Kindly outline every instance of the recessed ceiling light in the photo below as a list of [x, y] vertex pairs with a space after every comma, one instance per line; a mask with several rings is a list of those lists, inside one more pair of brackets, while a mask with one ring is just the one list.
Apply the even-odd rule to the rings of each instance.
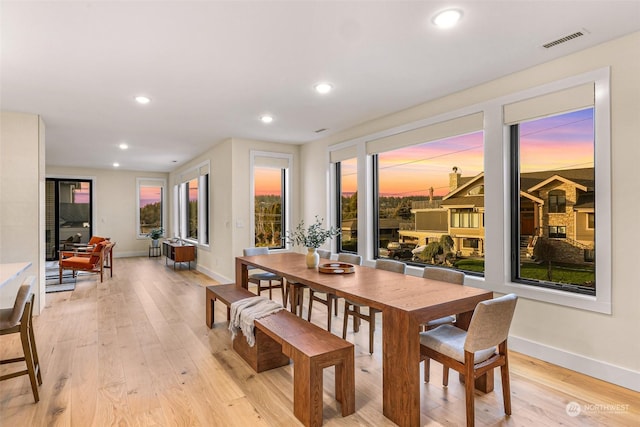
[[438, 13], [433, 17], [432, 22], [438, 27], [444, 29], [453, 27], [462, 17], [462, 11], [455, 9], [449, 9]]
[[113, 167], [117, 167], [116, 168], [120, 166], [120, 164], [116, 162], [114, 162], [113, 165]]
[[315, 85], [314, 87], [317, 92], [321, 94], [325, 94], [329, 93], [332, 89], [333, 87], [331, 84], [324, 82]]
[[269, 115], [262, 115], [260, 119], [263, 123], [267, 124], [273, 122], [273, 117]]
[[129, 148], [128, 146], [129, 145], [125, 143], [121, 143], [120, 145], [119, 143], [119, 147], [121, 150], [125, 150]]
[[136, 96], [135, 99], [139, 104], [144, 104], [142, 105], [148, 104], [151, 100], [149, 97], [145, 96]]

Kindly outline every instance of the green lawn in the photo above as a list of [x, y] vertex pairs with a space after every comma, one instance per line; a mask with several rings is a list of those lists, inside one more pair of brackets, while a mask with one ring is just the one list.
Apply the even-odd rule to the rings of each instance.
[[[552, 281], [559, 283], [574, 284], [588, 286], [595, 282], [595, 273], [594, 268], [574, 266], [552, 265]], [[525, 263], [521, 265], [520, 274], [521, 278], [535, 280], [548, 281], [547, 270], [546, 264]]]
[[[552, 265], [552, 281], [559, 283], [574, 284], [588, 286], [595, 282], [595, 272], [593, 267], [586, 266]], [[547, 272], [547, 266], [543, 264], [526, 263], [521, 266], [520, 274], [523, 279], [527, 279], [544, 281], [548, 281]], [[484, 272], [484, 260], [480, 259], [461, 259], [454, 264], [456, 268], [466, 271], [479, 272]]]

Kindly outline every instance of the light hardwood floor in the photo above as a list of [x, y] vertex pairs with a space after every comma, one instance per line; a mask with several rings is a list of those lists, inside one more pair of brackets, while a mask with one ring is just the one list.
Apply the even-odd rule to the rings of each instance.
[[[205, 325], [204, 287], [216, 282], [197, 272], [166, 267], [163, 258], [121, 258], [115, 260], [114, 276], [100, 284], [95, 275], [80, 277], [75, 291], [47, 295], [46, 310], [35, 320], [35, 334], [42, 367], [43, 383], [40, 390], [41, 402], [34, 404], [27, 376], [0, 382], [0, 426], [108, 426], [281, 426], [300, 425], [293, 415], [292, 365], [256, 375], [231, 349], [225, 310], [216, 304], [216, 326], [210, 331]], [[640, 394], [513, 352], [511, 356], [512, 417], [504, 416], [498, 374], [494, 393], [476, 395], [476, 420], [478, 425], [497, 426], [637, 426], [640, 419]], [[360, 333], [347, 336], [356, 346], [356, 413], [343, 419], [333, 396], [333, 370], [325, 370], [324, 425], [354, 425], [377, 426], [394, 425], [382, 415], [381, 386], [380, 327], [376, 328], [376, 354], [369, 356], [365, 324]], [[432, 361], [432, 381], [421, 386], [422, 425], [464, 425], [464, 389], [453, 374], [448, 388], [441, 387], [441, 366]], [[18, 337], [0, 337], [0, 358], [20, 352]], [[322, 305], [314, 309], [313, 321], [323, 327], [327, 319]], [[571, 401], [581, 405], [582, 413], [572, 418], [565, 410]], [[340, 334], [342, 322], [340, 317], [333, 321], [335, 334]], [[7, 372], [9, 367], [2, 365], [0, 373]]]

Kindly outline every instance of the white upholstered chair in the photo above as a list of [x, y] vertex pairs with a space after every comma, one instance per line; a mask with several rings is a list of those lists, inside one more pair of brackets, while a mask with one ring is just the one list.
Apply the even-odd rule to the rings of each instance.
[[[455, 326], [447, 324], [425, 332], [420, 333], [420, 344], [421, 357], [435, 360], [443, 364], [448, 377], [448, 369], [452, 368], [462, 374], [465, 378], [466, 419], [468, 427], [474, 426], [474, 392], [475, 380], [490, 370], [500, 367], [503, 392], [503, 398], [504, 410], [507, 415], [511, 415], [510, 383], [509, 378], [507, 340], [518, 297], [514, 294], [509, 294], [504, 296], [490, 300], [480, 302], [475, 309], [467, 331], [460, 329]], [[447, 382], [443, 381], [446, 387]]]

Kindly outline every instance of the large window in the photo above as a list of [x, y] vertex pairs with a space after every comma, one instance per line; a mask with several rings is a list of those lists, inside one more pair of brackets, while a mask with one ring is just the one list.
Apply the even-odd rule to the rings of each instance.
[[177, 207], [177, 224], [178, 232], [176, 236], [191, 242], [202, 245], [209, 245], [209, 164], [208, 162], [186, 172], [181, 175], [181, 182], [177, 187], [177, 196], [178, 200]]
[[255, 166], [254, 171], [254, 203], [255, 225], [255, 246], [265, 246], [271, 248], [284, 248], [283, 236], [284, 222], [283, 209], [285, 192], [284, 191], [284, 184], [286, 177], [286, 169]]
[[595, 294], [595, 247], [595, 223], [592, 219], [595, 211], [594, 107], [588, 108], [512, 124], [512, 145], [515, 155], [513, 167], [517, 172], [513, 186], [517, 193], [513, 198], [520, 214], [512, 220], [519, 245], [513, 254], [518, 261], [512, 266], [514, 281], [541, 286], [558, 288], [582, 293]]
[[288, 208], [290, 156], [278, 153], [252, 152], [252, 162], [253, 166], [252, 173], [253, 200], [252, 202], [254, 215], [252, 219], [254, 234], [254, 245], [276, 249], [284, 249], [286, 244], [284, 237], [287, 228]]
[[164, 194], [166, 183], [165, 179], [137, 178], [137, 203], [138, 207], [137, 214], [137, 233], [140, 238], [144, 237], [153, 229], [161, 228], [165, 229], [164, 219], [165, 217]]
[[357, 158], [352, 158], [335, 163], [336, 183], [338, 199], [337, 202], [337, 224], [341, 229], [341, 233], [337, 238], [338, 248], [338, 252], [347, 252], [356, 253], [358, 249], [358, 221], [357, 166]]
[[[483, 156], [483, 131], [478, 131], [460, 135], [435, 139], [420, 143], [380, 152], [374, 156], [375, 191], [375, 251], [380, 258], [390, 258], [418, 265], [435, 264], [442, 267], [459, 269], [475, 273], [484, 273], [484, 228], [482, 217], [484, 211]], [[480, 114], [476, 126], [481, 127], [482, 119]], [[452, 126], [451, 133], [455, 132], [456, 126]]]

